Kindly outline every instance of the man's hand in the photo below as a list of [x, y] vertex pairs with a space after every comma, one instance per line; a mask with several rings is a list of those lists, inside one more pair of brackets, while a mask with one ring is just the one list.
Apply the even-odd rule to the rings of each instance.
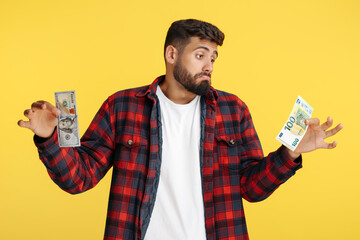
[[21, 127], [28, 128], [38, 136], [40, 137], [47, 138], [51, 136], [57, 123], [57, 116], [60, 115], [60, 110], [49, 103], [44, 101], [37, 101], [32, 104], [30, 109], [24, 110], [24, 116], [29, 119], [29, 121], [18, 120], [18, 125]]
[[320, 125], [320, 121], [316, 118], [308, 119], [304, 122], [308, 125], [307, 131], [302, 140], [294, 151], [292, 151], [286, 148], [288, 152], [288, 154], [293, 160], [300, 156], [300, 154], [308, 152], [313, 151], [320, 148], [328, 149], [332, 149], [336, 147], [337, 143], [335, 140], [331, 143], [327, 143], [323, 140], [334, 135], [340, 131], [343, 127], [343, 124], [338, 124], [336, 127], [329, 130], [328, 129], [332, 126], [333, 122], [332, 118], [328, 117], [326, 122]]

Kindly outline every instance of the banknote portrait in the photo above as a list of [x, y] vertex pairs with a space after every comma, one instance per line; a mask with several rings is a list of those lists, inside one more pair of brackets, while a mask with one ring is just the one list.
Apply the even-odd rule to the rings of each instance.
[[58, 124], [59, 130], [64, 132], [67, 133], [73, 133], [73, 132], [76, 128], [76, 126], [75, 121], [76, 117], [67, 117], [69, 118], [60, 119]]

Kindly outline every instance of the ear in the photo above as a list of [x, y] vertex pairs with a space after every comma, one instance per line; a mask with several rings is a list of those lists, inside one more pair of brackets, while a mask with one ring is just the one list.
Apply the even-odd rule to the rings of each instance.
[[174, 46], [170, 45], [168, 45], [165, 51], [165, 56], [166, 62], [170, 64], [174, 64], [176, 61], [178, 57], [178, 51]]

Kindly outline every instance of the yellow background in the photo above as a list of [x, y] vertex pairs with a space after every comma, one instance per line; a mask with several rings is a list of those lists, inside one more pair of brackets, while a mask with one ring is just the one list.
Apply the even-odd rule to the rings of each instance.
[[0, 99], [2, 107], [0, 125], [0, 239], [102, 239], [105, 225], [111, 170], [96, 188], [78, 195], [71, 195], [64, 192], [51, 181], [32, 141], [33, 134], [28, 130], [19, 128], [16, 123], [33, 101], [43, 99], [54, 103], [54, 91], [76, 90], [81, 135], [85, 131], [102, 102], [110, 95], [118, 90], [148, 84], [159, 75], [164, 74], [163, 45], [167, 29], [173, 21], [185, 18], [195, 18], [208, 21], [218, 26], [226, 35], [224, 46], [219, 48], [219, 58], [214, 66], [213, 85], [217, 88], [234, 93], [247, 102], [266, 155], [280, 145], [275, 138], [288, 117], [297, 96], [302, 96], [314, 109], [313, 115], [324, 121], [329, 114], [337, 123], [344, 123], [344, 130], [328, 141], [337, 140], [339, 144], [335, 150], [320, 150], [304, 155], [304, 167], [265, 201], [258, 203], [244, 203], [250, 238], [254, 240], [271, 239], [360, 239], [359, 201], [360, 193], [359, 133], [360, 25], [360, 2], [356, 0], [309, 0], [217, 1], [213, 0], [153, 1], [96, 1], [0, 0], [0, 76], [1, 84]]

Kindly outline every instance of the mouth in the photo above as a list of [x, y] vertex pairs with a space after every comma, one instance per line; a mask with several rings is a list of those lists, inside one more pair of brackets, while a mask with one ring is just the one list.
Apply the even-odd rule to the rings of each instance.
[[199, 77], [201, 78], [208, 81], [211, 81], [211, 77], [207, 76], [201, 76], [203, 77]]
[[204, 75], [199, 76], [198, 79], [205, 80], [209, 81], [210, 83], [211, 79], [211, 76], [203, 74]]

